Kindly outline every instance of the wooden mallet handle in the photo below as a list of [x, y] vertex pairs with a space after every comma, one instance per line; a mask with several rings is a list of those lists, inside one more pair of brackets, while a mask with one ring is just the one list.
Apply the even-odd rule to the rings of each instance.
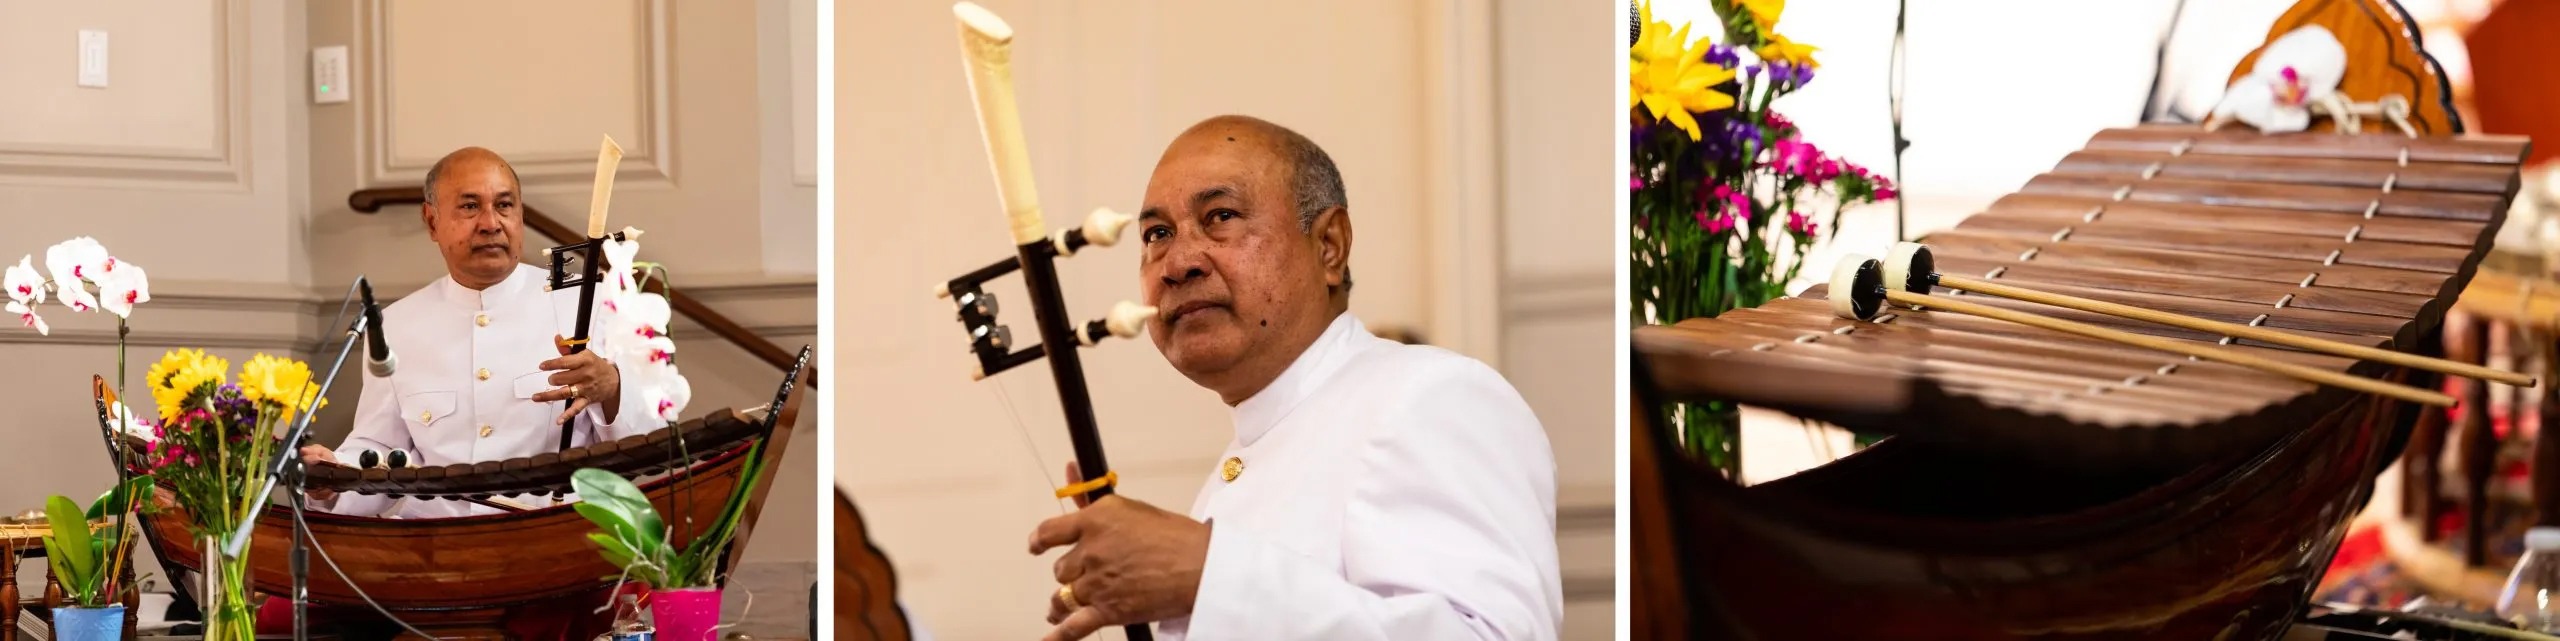
[[2538, 380], [2532, 376], [2449, 360], [2304, 336], [2260, 327], [2217, 321], [2097, 300], [2020, 288], [1979, 280], [1941, 274], [1936, 278], [1940, 286], [2000, 297], [2120, 317], [2335, 355], [2525, 387], [2535, 386]]
[[[1917, 294], [1898, 289], [1886, 288], [1885, 295], [1888, 300], [1908, 306], [1930, 308], [1983, 317], [2216, 361], [2287, 376], [2310, 382], [2435, 406], [2452, 407], [2456, 399], [2446, 394], [2388, 382], [2354, 376], [2343, 372], [2305, 367], [2213, 345], [2149, 336], [1959, 300], [1955, 298]], [[1847, 292], [1836, 292], [1831, 295], [1852, 295]]]

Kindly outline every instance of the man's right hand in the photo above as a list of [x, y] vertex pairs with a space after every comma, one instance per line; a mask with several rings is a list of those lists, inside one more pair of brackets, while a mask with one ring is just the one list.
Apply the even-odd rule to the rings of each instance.
[[[303, 464], [307, 467], [319, 465], [324, 463], [334, 465], [339, 463], [333, 451], [328, 448], [316, 445], [305, 445], [299, 451]], [[307, 498], [317, 501], [330, 501], [338, 494], [335, 490], [317, 489], [310, 489], [305, 491]]]

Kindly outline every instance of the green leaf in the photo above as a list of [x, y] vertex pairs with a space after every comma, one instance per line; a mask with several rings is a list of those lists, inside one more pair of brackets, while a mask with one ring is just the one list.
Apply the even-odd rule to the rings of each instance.
[[634, 557], [629, 548], [619, 540], [603, 532], [588, 533], [588, 538], [600, 548], [600, 554], [610, 563], [618, 567], [627, 567]]
[[131, 497], [146, 496], [151, 489], [155, 480], [152, 475], [141, 475], [130, 479], [125, 483], [109, 490], [89, 506], [86, 517], [93, 520], [126, 513]]
[[79, 506], [65, 496], [53, 495], [47, 500], [46, 513], [53, 534], [48, 539], [48, 558], [60, 559], [57, 563], [63, 566], [57, 569], [58, 578], [67, 585], [85, 584], [85, 579], [95, 573], [98, 562], [95, 546], [88, 522]]
[[58, 580], [69, 581], [76, 576], [71, 568], [66, 565], [70, 560], [70, 555], [63, 553], [52, 537], [43, 537], [42, 542], [45, 549], [49, 565]]
[[594, 503], [615, 511], [636, 528], [649, 533], [648, 538], [653, 541], [662, 539], [665, 525], [643, 492], [628, 480], [610, 472], [586, 467], [573, 473], [572, 484], [584, 502]]
[[600, 504], [582, 502], [572, 505], [576, 511], [598, 525], [602, 532], [593, 533], [613, 539], [627, 551], [644, 550], [649, 547], [650, 537], [639, 529], [622, 513]]

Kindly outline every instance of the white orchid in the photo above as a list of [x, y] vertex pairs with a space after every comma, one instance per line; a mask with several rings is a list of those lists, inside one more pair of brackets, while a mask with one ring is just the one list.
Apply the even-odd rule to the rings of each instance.
[[115, 422], [123, 432], [146, 442], [155, 442], [161, 440], [159, 435], [155, 432], [153, 419], [148, 416], [137, 416], [131, 409], [121, 402], [116, 402], [109, 407], [110, 420]]
[[[102, 309], [128, 319], [136, 304], [150, 300], [148, 277], [141, 267], [117, 259], [93, 237], [77, 237], [47, 248], [44, 271], [38, 271], [28, 255], [16, 265], [8, 267], [0, 286], [6, 288], [9, 303], [4, 307], [8, 312], [18, 315], [22, 324], [49, 335], [49, 326], [35, 311], [49, 296], [78, 313]], [[92, 284], [98, 288], [96, 294], [89, 291]]]
[[[606, 270], [611, 276], [606, 284], [614, 295], [612, 299], [619, 300], [639, 289], [635, 268], [638, 248], [637, 240], [622, 240], [606, 239], [602, 251], [605, 257]], [[637, 237], [636, 230], [626, 230], [625, 238]]]
[[6, 268], [5, 278], [0, 278], [0, 287], [5, 287], [9, 301], [6, 305], [6, 312], [18, 315], [24, 326], [36, 328], [42, 334], [49, 335], [49, 327], [35, 311], [35, 307], [44, 302], [47, 293], [44, 278], [32, 265], [31, 257], [22, 257], [21, 263]]
[[97, 299], [88, 291], [85, 274], [93, 274], [103, 270], [108, 259], [108, 253], [91, 238], [79, 237], [53, 246], [47, 250], [46, 268], [50, 274], [57, 300], [78, 313], [97, 310]]
[[136, 265], [110, 259], [98, 282], [102, 307], [121, 318], [129, 318], [135, 304], [149, 301], [148, 279], [143, 269]]
[[659, 417], [670, 422], [678, 420], [691, 395], [689, 382], [674, 365], [675, 344], [667, 334], [673, 311], [665, 296], [640, 291], [637, 269], [638, 229], [625, 229], [620, 240], [606, 240], [604, 246], [606, 282], [600, 284], [606, 291], [600, 304], [602, 311], [591, 334], [595, 342], [591, 347], [621, 367], [624, 393], [637, 395], [637, 399]]
[[2317, 107], [2324, 107], [2331, 116], [2344, 110], [2346, 100], [2337, 93], [2348, 59], [2343, 47], [2329, 30], [2313, 24], [2290, 32], [2266, 46], [2249, 74], [2234, 82], [2212, 112], [2207, 128], [2218, 127], [2221, 122], [2235, 119], [2267, 133], [2291, 132], [2307, 130]]

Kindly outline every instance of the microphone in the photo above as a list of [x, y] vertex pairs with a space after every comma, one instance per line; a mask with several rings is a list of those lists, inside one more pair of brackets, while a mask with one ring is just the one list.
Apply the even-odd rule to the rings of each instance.
[[382, 315], [368, 280], [360, 276], [357, 282], [361, 295], [368, 339], [368, 371], [375, 377], [388, 377], [396, 373], [398, 362], [396, 356], [391, 351], [385, 338]]

